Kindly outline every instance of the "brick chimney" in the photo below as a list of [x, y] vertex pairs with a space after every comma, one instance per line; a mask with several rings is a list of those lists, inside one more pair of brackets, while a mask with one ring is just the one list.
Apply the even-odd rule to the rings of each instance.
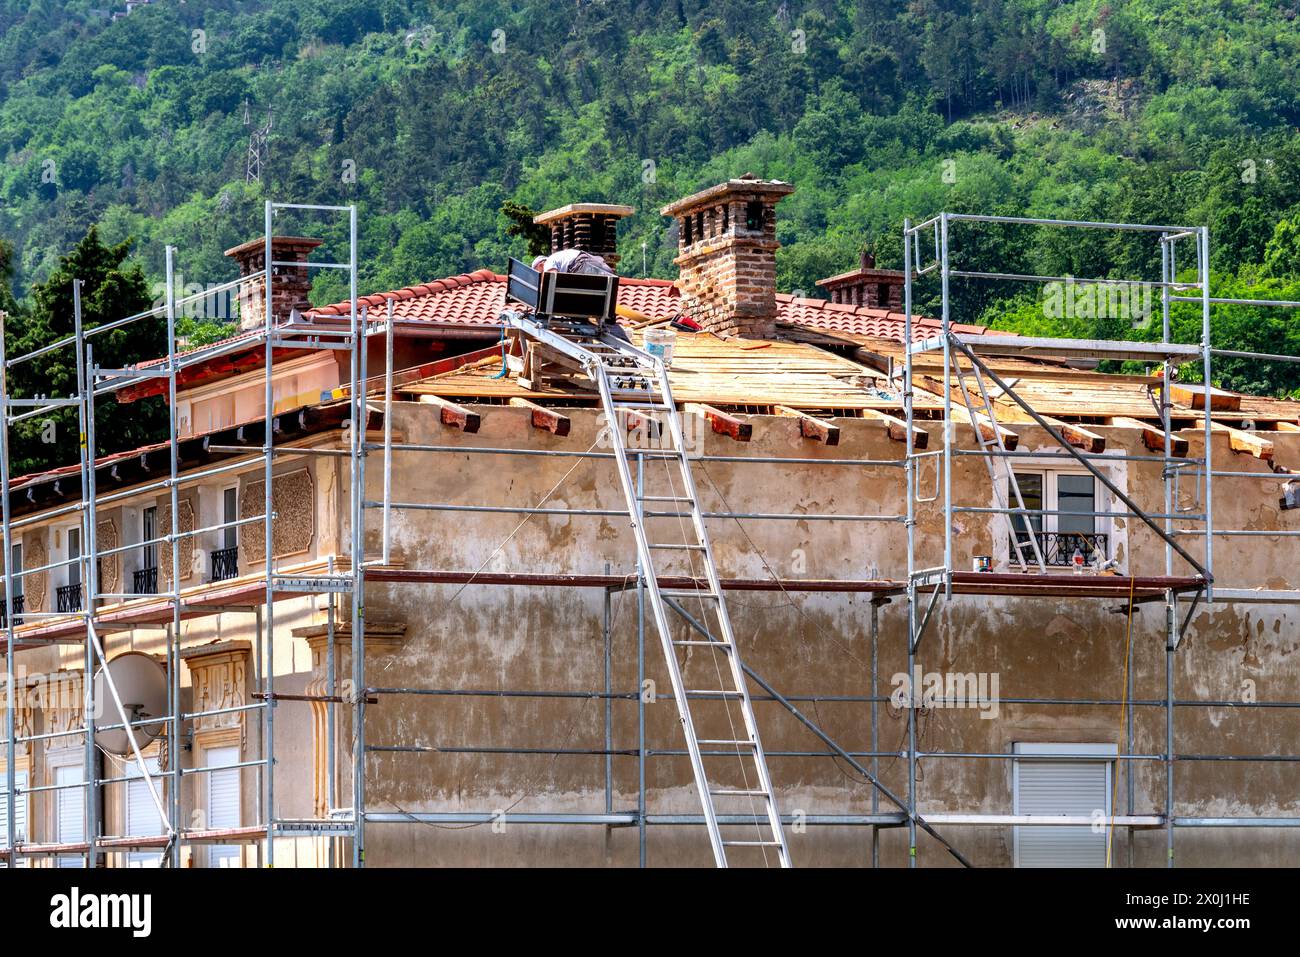
[[618, 220], [635, 212], [633, 207], [622, 205], [582, 203], [569, 205], [536, 215], [533, 223], [549, 226], [551, 231], [551, 252], [569, 249], [579, 249], [602, 257], [612, 270], [616, 270], [620, 257], [616, 250], [616, 225]]
[[828, 292], [832, 302], [898, 311], [902, 309], [904, 273], [900, 270], [876, 269], [874, 255], [867, 250], [861, 253], [860, 268], [817, 281], [817, 285]]
[[714, 186], [664, 207], [661, 214], [676, 218], [679, 229], [677, 265], [680, 269], [679, 284], [688, 314], [705, 328], [718, 334], [762, 338], [774, 337], [776, 316], [775, 205], [795, 188], [790, 184], [746, 174]]
[[[272, 295], [272, 313], [275, 324], [287, 322], [293, 309], [304, 311], [310, 308], [308, 297], [311, 287], [310, 271], [307, 267], [275, 266], [273, 270]], [[263, 278], [260, 276], [241, 285], [238, 297], [241, 330], [250, 330], [262, 327], [265, 321], [266, 292]], [[306, 262], [312, 251], [321, 244], [321, 240], [303, 237], [273, 236], [271, 242], [273, 262]], [[241, 277], [263, 272], [265, 239], [259, 238], [227, 250], [224, 255], [238, 262]]]

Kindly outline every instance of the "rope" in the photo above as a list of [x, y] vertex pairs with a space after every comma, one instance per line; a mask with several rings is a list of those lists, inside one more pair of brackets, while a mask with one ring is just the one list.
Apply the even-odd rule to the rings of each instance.
[[507, 344], [506, 327], [503, 323], [501, 327], [501, 335], [500, 339], [502, 363], [500, 371], [489, 378], [493, 379], [501, 379], [506, 377], [508, 371], [507, 362]]

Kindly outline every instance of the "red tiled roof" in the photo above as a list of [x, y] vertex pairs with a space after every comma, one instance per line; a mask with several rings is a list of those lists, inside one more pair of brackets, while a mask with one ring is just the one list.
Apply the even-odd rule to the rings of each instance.
[[[484, 269], [394, 291], [359, 297], [358, 306], [368, 306], [372, 315], [383, 314], [390, 299], [394, 301], [394, 318], [400, 320], [416, 320], [469, 325], [496, 324], [500, 313], [506, 308], [506, 276]], [[619, 282], [619, 303], [655, 319], [670, 319], [681, 310], [676, 290], [670, 280], [623, 278]], [[341, 316], [349, 314], [350, 303], [345, 301], [311, 310], [306, 318]]]
[[[360, 297], [358, 303], [369, 307], [371, 311], [386, 310], [388, 300], [394, 300], [394, 317], [399, 320], [414, 320], [469, 325], [494, 325], [506, 305], [505, 292], [506, 277], [486, 269], [390, 292]], [[900, 339], [904, 328], [904, 314], [881, 309], [832, 303], [824, 299], [805, 298], [777, 293], [778, 321], [831, 331], [847, 332], [865, 336]], [[670, 280], [622, 277], [619, 283], [619, 304], [657, 320], [671, 318], [682, 309], [678, 291]], [[311, 310], [305, 318], [348, 315], [350, 303], [343, 302]], [[914, 317], [913, 337], [919, 339], [933, 334], [940, 324], [934, 319]], [[954, 332], [981, 334], [985, 327], [953, 323]]]

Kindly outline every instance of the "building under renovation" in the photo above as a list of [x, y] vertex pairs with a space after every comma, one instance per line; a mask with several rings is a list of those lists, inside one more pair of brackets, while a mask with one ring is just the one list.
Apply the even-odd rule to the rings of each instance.
[[[829, 300], [776, 291], [777, 207], [792, 185], [742, 176], [667, 205], [679, 246], [677, 281], [535, 271], [520, 262], [389, 292], [358, 295], [355, 209], [268, 204], [263, 236], [230, 251], [241, 277], [221, 287], [239, 298], [239, 331], [221, 343], [185, 350], [174, 334], [186, 297], [121, 322], [167, 323], [169, 354], [124, 370], [95, 364], [95, 327], [54, 346], [75, 355], [80, 389], [74, 396], [3, 399], [5, 745], [0, 757], [0, 854], [9, 866], [1134, 866], [1300, 863], [1300, 672], [1296, 537], [1300, 532], [1300, 403], [1214, 389], [1208, 230], [1194, 226], [1052, 222], [950, 214], [903, 226], [905, 269], [862, 268], [823, 281]], [[1134, 233], [1161, 252], [1152, 341], [1035, 340], [967, 324], [951, 312], [951, 283], [1048, 281], [951, 256], [949, 235], [991, 222], [1029, 231], [1102, 228]], [[62, 406], [75, 406], [87, 435], [81, 460], [40, 475], [9, 474], [9, 427]], [[93, 459], [95, 409], [163, 399], [175, 441]], [[543, 214], [555, 251], [578, 249], [616, 265], [616, 223], [630, 208], [584, 202]], [[350, 276], [349, 301], [312, 308], [311, 279], [322, 268]], [[1198, 342], [1173, 341], [1168, 314], [1178, 307], [1204, 316]], [[921, 276], [939, 284], [939, 316], [916, 315], [912, 293]], [[306, 235], [350, 227], [346, 256]]]

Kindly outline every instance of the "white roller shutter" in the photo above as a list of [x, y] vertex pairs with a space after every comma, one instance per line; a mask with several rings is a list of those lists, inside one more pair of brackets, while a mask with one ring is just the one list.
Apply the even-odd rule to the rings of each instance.
[[[1016, 752], [1024, 756], [1014, 762], [1014, 813], [1019, 815], [1070, 816], [1093, 817], [1098, 811], [1109, 816], [1111, 805], [1112, 761], [1104, 759], [1117, 753], [1114, 745], [1046, 744], [1017, 744]], [[1106, 867], [1107, 830], [1082, 826], [1027, 825], [1015, 827], [1015, 864], [1019, 867]], [[1065, 759], [1032, 759], [1034, 753], [1095, 755], [1099, 760]]]
[[[85, 789], [78, 787], [71, 787], [56, 791], [56, 842], [61, 843], [75, 843], [85, 840]], [[59, 785], [80, 784], [84, 782], [83, 768], [78, 765], [69, 765], [55, 768], [55, 783]], [[58, 856], [57, 867], [84, 867], [84, 859], [80, 856]]]
[[[30, 797], [24, 793], [15, 802], [14, 826], [16, 840], [21, 843], [27, 841], [27, 810]], [[9, 796], [6, 791], [0, 790], [0, 846], [7, 841], [9, 809]], [[15, 772], [15, 786], [19, 789], [25, 789], [28, 785], [28, 773], [24, 770]], [[0, 788], [6, 781], [6, 776], [0, 771]]]
[[[208, 827], [212, 829], [240, 827], [241, 823], [240, 789], [241, 777], [240, 769], [231, 766], [239, 763], [240, 756], [238, 747], [209, 748], [205, 753], [207, 767], [229, 768], [207, 773], [207, 805]], [[214, 867], [239, 867], [240, 849], [237, 845], [213, 845], [208, 848], [209, 864]]]
[[[148, 783], [140, 772], [139, 765], [132, 759], [127, 766], [127, 774], [131, 779], [126, 786], [126, 805], [125, 812], [127, 836], [149, 836], [164, 833], [163, 821], [151, 796]], [[153, 850], [131, 851], [127, 856], [128, 867], [143, 868], [160, 866], [161, 852]], [[159, 776], [159, 764], [156, 758], [145, 759], [147, 767], [159, 796], [163, 797], [163, 783]]]

